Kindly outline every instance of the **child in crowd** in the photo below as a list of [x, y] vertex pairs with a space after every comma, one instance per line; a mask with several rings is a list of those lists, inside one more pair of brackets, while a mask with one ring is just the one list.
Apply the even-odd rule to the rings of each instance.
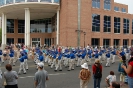
[[110, 87], [111, 83], [116, 81], [116, 76], [115, 76], [113, 71], [110, 71], [110, 75], [107, 76], [105, 80], [106, 84], [107, 82], [108, 87]]

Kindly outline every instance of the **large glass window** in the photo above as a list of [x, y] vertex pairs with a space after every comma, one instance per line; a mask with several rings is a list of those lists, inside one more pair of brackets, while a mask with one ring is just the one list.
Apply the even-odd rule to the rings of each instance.
[[133, 44], [133, 40], [131, 40], [131, 47]]
[[54, 3], [59, 3], [61, 1], [59, 0], [54, 0]]
[[25, 0], [15, 0], [16, 4], [17, 3], [25, 2]]
[[95, 32], [100, 32], [100, 15], [94, 14], [92, 14], [92, 31]]
[[7, 33], [14, 33], [14, 20], [12, 19], [7, 19]]
[[124, 17], [123, 22], [123, 32], [124, 34], [128, 34], [129, 32], [129, 19], [125, 19]]
[[119, 46], [120, 40], [121, 39], [114, 39], [114, 48], [117, 48]]
[[104, 9], [106, 10], [110, 10], [111, 8], [111, 0], [104, 0]]
[[12, 4], [13, 2], [13, 0], [6, 0], [6, 4]]
[[32, 38], [32, 46], [36, 46], [36, 47], [40, 46], [41, 42], [40, 43], [40, 38]]
[[0, 6], [1, 6], [5, 4], [5, 0], [0, 0]]
[[110, 45], [110, 39], [103, 39], [103, 46], [104, 48], [108, 48]]
[[100, 8], [100, 0], [92, 0], [92, 7], [95, 8]]
[[7, 43], [8, 45], [13, 44], [14, 44], [14, 38], [7, 38]]
[[124, 48], [128, 48], [128, 39], [123, 39], [123, 46]]
[[124, 8], [121, 9], [122, 12], [126, 12], [126, 9]]
[[114, 33], [120, 33], [120, 18], [118, 17], [114, 17]]
[[94, 46], [92, 47], [99, 46], [99, 43], [100, 39], [96, 38], [92, 38], [91, 41], [91, 45]]
[[114, 7], [114, 11], [119, 11], [119, 7]]
[[25, 21], [23, 20], [18, 20], [18, 33], [25, 33]]
[[133, 19], [132, 21], [132, 35], [133, 33]]
[[24, 44], [24, 38], [18, 38], [18, 43]]
[[42, 2], [51, 2], [53, 0], [39, 0]]
[[27, 0], [27, 2], [38, 2], [38, 0]]
[[104, 16], [104, 32], [111, 32], [111, 17], [109, 16]]
[[31, 33], [51, 33], [52, 31], [52, 29], [51, 18], [49, 18], [45, 19], [33, 20], [32, 19], [30, 23], [31, 27]]
[[51, 38], [45, 38], [45, 43], [48, 47], [51, 46]]

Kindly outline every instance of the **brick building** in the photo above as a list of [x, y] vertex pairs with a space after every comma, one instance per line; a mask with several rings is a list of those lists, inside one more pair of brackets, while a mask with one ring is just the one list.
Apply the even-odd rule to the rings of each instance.
[[37, 44], [35, 43], [40, 43], [41, 45], [46, 44], [50, 46], [52, 44], [56, 44], [66, 46], [76, 46], [78, 45], [83, 46], [89, 44], [93, 46], [99, 46], [103, 47], [114, 46], [121, 46], [128, 47], [132, 45], [133, 45], [133, 15], [128, 13], [128, 6], [123, 4], [113, 2], [115, 1], [113, 0], [10, 0], [10, 2], [7, 0], [0, 0], [0, 12], [2, 19], [2, 31], [3, 29], [2, 36], [2, 43], [3, 45], [13, 43], [25, 43], [26, 46]]

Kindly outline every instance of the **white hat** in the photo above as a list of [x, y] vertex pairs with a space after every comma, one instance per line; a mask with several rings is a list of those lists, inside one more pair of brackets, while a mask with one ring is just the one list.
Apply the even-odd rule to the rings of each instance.
[[38, 66], [42, 68], [43, 66], [44, 68], [44, 63], [40, 62], [41, 63], [37, 63]]
[[87, 63], [83, 63], [85, 64], [81, 65], [81, 68], [88, 69], [88, 64]]

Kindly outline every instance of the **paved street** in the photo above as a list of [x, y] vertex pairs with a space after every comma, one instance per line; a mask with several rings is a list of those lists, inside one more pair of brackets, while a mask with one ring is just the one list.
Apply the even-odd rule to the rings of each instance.
[[[63, 71], [59, 72], [61, 71], [54, 72], [54, 69], [50, 69], [50, 68], [45, 62], [45, 69], [48, 71], [49, 75], [49, 81], [47, 81], [47, 84], [48, 88], [79, 88], [79, 80], [78, 75], [81, 68], [79, 67], [75, 67], [75, 70], [71, 71], [67, 71], [67, 70], [68, 69], [63, 67]], [[19, 75], [18, 84], [19, 88], [34, 88], [34, 86], [33, 82], [34, 74], [37, 70], [36, 71], [35, 66], [32, 60], [30, 60], [28, 61], [29, 67], [29, 71], [28, 69], [27, 74], [23, 74]], [[117, 77], [117, 81], [119, 81], [119, 74], [117, 70], [118, 68], [118, 58], [116, 62], [116, 63], [112, 65], [110, 66], [112, 67], [103, 67], [103, 76], [101, 84], [101, 88], [105, 88], [105, 84], [106, 85], [104, 80], [107, 75], [108, 75], [111, 70], [115, 72], [115, 74]], [[13, 66], [13, 70], [17, 71], [18, 73], [19, 67], [19, 60], [14, 68]], [[93, 88], [93, 79], [91, 76], [91, 79], [89, 83], [89, 88]], [[9, 62], [7, 61], [3, 64], [2, 65], [2, 70], [4, 73], [5, 69], [4, 67], [5, 65], [7, 63]], [[126, 85], [125, 87], [121, 87], [124, 88], [128, 88]], [[103, 66], [105, 66], [105, 62], [104, 61]], [[92, 72], [91, 66], [89, 67]]]

